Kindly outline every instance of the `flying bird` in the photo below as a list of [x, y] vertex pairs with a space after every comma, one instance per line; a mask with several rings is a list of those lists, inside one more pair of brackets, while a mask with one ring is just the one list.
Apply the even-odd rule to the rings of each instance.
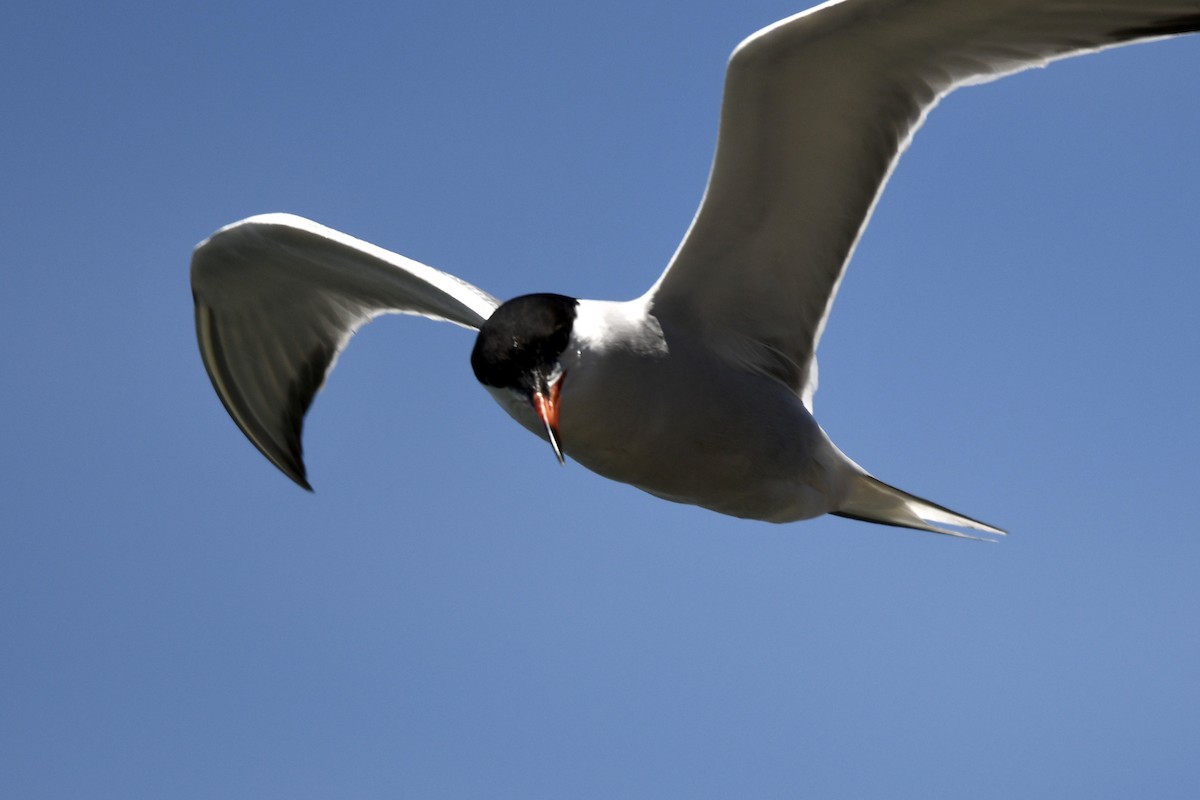
[[727, 67], [715, 158], [699, 211], [666, 269], [642, 296], [625, 302], [580, 299], [554, 294], [529, 294], [504, 302], [451, 275], [300, 217], [280, 213], [251, 217], [220, 229], [195, 249], [191, 271], [199, 349], [214, 388], [235, 422], [262, 454], [299, 485], [309, 490], [300, 434], [305, 414], [355, 330], [379, 314], [415, 314], [479, 330], [469, 361], [477, 379], [515, 421], [550, 443], [555, 455], [660, 497], [738, 517], [782, 523], [828, 514], [970, 538], [1004, 531], [883, 483], [843, 454], [812, 417], [817, 345], [847, 263], [895, 163], [930, 110], [949, 92], [1073, 55], [1200, 30], [1199, 0], [833, 0], [759, 30], [735, 48]]

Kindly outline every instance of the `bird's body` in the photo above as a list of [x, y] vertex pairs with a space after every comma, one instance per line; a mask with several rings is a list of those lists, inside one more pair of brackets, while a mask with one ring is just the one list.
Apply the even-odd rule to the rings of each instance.
[[[559, 361], [564, 374], [559, 431], [565, 453], [594, 472], [669, 500], [697, 505], [734, 516], [782, 522], [811, 518], [835, 509], [845, 481], [845, 471], [837, 452], [794, 391], [769, 377], [750, 373], [695, 338], [693, 331], [659, 323], [644, 300], [621, 303], [580, 300], [572, 342]], [[527, 401], [502, 390], [492, 391], [505, 410], [533, 433], [547, 435]]]
[[414, 313], [480, 329], [470, 361], [477, 378], [515, 420], [591, 470], [664, 498], [742, 517], [782, 523], [827, 514], [963, 536], [945, 526], [995, 534], [1003, 531], [881, 483], [840, 452], [814, 420], [815, 351], [848, 260], [898, 157], [935, 103], [950, 90], [1092, 50], [1200, 30], [1200, 0], [835, 0], [767, 27], [739, 45], [729, 63], [713, 172], [696, 218], [664, 274], [640, 298], [627, 302], [579, 300], [559, 295], [528, 295], [503, 303], [457, 278], [301, 218], [272, 213], [224, 227], [197, 248], [192, 271], [201, 352], [215, 388], [238, 425], [272, 462], [307, 489], [299, 439], [304, 413], [353, 331], [380, 313]]

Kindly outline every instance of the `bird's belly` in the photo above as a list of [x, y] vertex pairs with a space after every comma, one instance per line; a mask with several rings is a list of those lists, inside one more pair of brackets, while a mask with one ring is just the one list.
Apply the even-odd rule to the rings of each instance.
[[770, 379], [738, 373], [724, 375], [695, 371], [706, 378], [700, 386], [667, 374], [650, 372], [637, 381], [611, 381], [572, 386], [569, 374], [562, 398], [561, 432], [564, 449], [575, 461], [608, 478], [630, 484], [659, 497], [739, 517], [785, 522], [818, 516], [834, 508], [841, 497], [837, 452], [794, 392]]

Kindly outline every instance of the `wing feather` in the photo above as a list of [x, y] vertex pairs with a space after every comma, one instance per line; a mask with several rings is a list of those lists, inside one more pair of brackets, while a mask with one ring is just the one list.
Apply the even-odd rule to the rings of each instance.
[[195, 248], [191, 271], [199, 349], [214, 388], [238, 427], [271, 462], [298, 484], [310, 490], [302, 455], [303, 418], [354, 331], [373, 318], [386, 313], [416, 314], [477, 329], [498, 305], [497, 299], [458, 278], [302, 218], [282, 213], [252, 217], [223, 228]]
[[747, 340], [759, 348], [758, 366], [810, 397], [815, 385], [814, 354], [844, 270], [885, 182], [916, 129], [941, 97], [961, 85], [984, 82], [1056, 59], [1136, 41], [1200, 30], [1200, 0], [835, 0], [781, 21], [754, 34], [735, 49], [727, 71], [716, 154], [706, 192], [694, 221], [666, 271], [649, 293], [653, 313], [664, 319], [687, 319], [692, 327], [706, 332], [712, 344], [745, 355]]

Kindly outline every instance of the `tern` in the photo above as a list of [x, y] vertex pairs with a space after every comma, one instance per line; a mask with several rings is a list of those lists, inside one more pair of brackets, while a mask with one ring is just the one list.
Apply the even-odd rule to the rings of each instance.
[[556, 455], [665, 499], [739, 517], [782, 523], [828, 514], [969, 538], [1005, 532], [881, 482], [840, 452], [812, 416], [818, 369], [814, 355], [841, 278], [885, 183], [915, 131], [939, 100], [957, 87], [988, 81], [1065, 57], [1200, 30], [1198, 0], [833, 0], [770, 25], [741, 42], [728, 61], [714, 162], [699, 210], [667, 268], [645, 294], [625, 303], [580, 299], [554, 294], [528, 294], [503, 303], [461, 279], [306, 219], [284, 213], [258, 215], [223, 227], [195, 248], [191, 270], [199, 347], [212, 384], [234, 421], [264, 456], [300, 486], [310, 490], [300, 444], [304, 416], [354, 331], [381, 313], [415, 314], [479, 330], [469, 361], [477, 379], [512, 418], [551, 444]]

